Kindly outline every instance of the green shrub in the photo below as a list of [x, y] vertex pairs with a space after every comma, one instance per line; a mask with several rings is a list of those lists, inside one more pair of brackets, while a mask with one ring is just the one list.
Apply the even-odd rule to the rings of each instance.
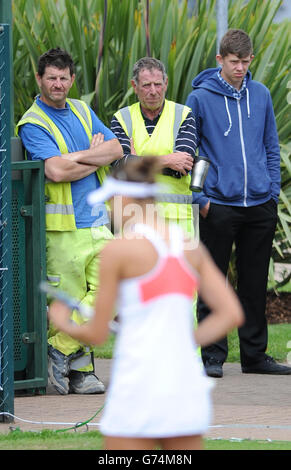
[[[16, 122], [30, 105], [38, 91], [34, 76], [39, 55], [52, 47], [60, 46], [69, 51], [75, 61], [77, 74], [71, 96], [84, 99], [108, 126], [115, 110], [136, 100], [130, 82], [133, 64], [142, 56], [151, 55], [160, 59], [165, 63], [169, 77], [168, 98], [183, 103], [191, 89], [191, 79], [204, 68], [216, 66], [216, 0], [197, 0], [193, 16], [189, 14], [186, 0], [171, 2], [158, 0], [68, 0], [13, 0], [14, 114]], [[275, 289], [279, 286], [274, 275], [274, 262], [290, 262], [291, 246], [290, 222], [291, 218], [291, 167], [290, 162], [291, 110], [287, 100], [288, 92], [290, 103], [291, 71], [291, 36], [290, 19], [276, 25], [273, 20], [282, 0], [264, 0], [258, 1], [229, 0], [229, 27], [243, 28], [253, 38], [255, 59], [251, 66], [253, 78], [262, 82], [271, 90], [282, 152], [282, 187], [279, 206], [279, 221], [274, 243], [272, 261], [270, 267], [270, 286]], [[288, 282], [288, 275], [281, 284]]]

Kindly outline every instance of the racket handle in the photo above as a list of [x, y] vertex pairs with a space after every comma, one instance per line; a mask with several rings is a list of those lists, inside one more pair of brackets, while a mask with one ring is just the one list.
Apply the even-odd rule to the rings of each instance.
[[[91, 318], [94, 314], [94, 309], [88, 305], [82, 304], [80, 302], [59, 289], [50, 286], [47, 282], [43, 281], [40, 284], [40, 290], [44, 292], [58, 300], [64, 303], [72, 310], [78, 310], [82, 317], [87, 318]], [[112, 320], [109, 324], [109, 328], [112, 333], [117, 333], [118, 325], [117, 321]]]

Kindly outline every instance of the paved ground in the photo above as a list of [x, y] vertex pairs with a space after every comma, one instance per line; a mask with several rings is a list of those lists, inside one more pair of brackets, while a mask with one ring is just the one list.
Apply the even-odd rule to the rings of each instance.
[[[215, 380], [216, 385], [213, 392], [214, 415], [212, 425], [207, 436], [211, 438], [276, 440], [291, 441], [291, 376], [274, 376], [246, 374], [241, 374], [240, 365], [227, 363], [224, 367], [224, 378]], [[14, 409], [15, 418], [13, 423], [0, 423], [0, 432], [8, 432], [10, 426], [18, 427], [24, 431], [37, 431], [43, 429], [52, 429], [65, 428], [75, 424], [90, 419], [103, 404], [106, 395], [84, 396], [72, 395], [64, 396], [58, 395], [49, 385], [46, 396], [23, 396], [15, 398]], [[96, 359], [96, 374], [108, 385], [110, 372], [111, 360]], [[90, 422], [89, 430], [97, 430], [100, 414]]]

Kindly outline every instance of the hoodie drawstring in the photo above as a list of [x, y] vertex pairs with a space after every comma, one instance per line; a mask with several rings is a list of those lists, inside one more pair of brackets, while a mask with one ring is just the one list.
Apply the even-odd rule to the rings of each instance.
[[[227, 137], [231, 130], [232, 126], [232, 122], [231, 115], [229, 110], [228, 101], [226, 96], [224, 96], [226, 110], [227, 112], [229, 123], [229, 128], [224, 132], [224, 136], [226, 136]], [[246, 89], [247, 107], [248, 118], [250, 118], [250, 110], [249, 95], [249, 91], [247, 87]]]
[[225, 133], [224, 131], [224, 136], [228, 136], [229, 133], [232, 127], [232, 121], [231, 116], [229, 110], [227, 97], [225, 96], [224, 95], [225, 104], [228, 117], [229, 121], [229, 127], [227, 131]]
[[250, 119], [250, 111], [249, 96], [249, 92], [248, 88], [246, 88], [247, 104], [248, 119], [249, 117]]

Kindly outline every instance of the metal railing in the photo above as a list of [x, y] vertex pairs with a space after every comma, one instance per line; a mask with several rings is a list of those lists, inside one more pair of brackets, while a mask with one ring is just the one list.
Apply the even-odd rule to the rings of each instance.
[[[13, 284], [14, 354], [14, 389], [34, 393], [45, 393], [47, 382], [47, 330], [46, 295], [39, 290], [39, 283], [46, 279], [45, 199], [44, 190], [44, 166], [43, 161], [25, 161], [12, 161], [12, 260]], [[15, 144], [13, 146], [12, 160], [15, 160]], [[18, 147], [22, 145], [19, 139], [13, 139], [13, 144], [18, 140]]]
[[0, 25], [0, 413], [0, 421], [12, 421], [9, 417], [3, 413], [14, 413], [14, 403], [13, 330], [12, 284], [12, 247], [11, 238], [12, 228], [11, 205], [11, 168], [10, 129], [10, 92], [11, 88], [10, 73], [10, 60], [9, 25]]

